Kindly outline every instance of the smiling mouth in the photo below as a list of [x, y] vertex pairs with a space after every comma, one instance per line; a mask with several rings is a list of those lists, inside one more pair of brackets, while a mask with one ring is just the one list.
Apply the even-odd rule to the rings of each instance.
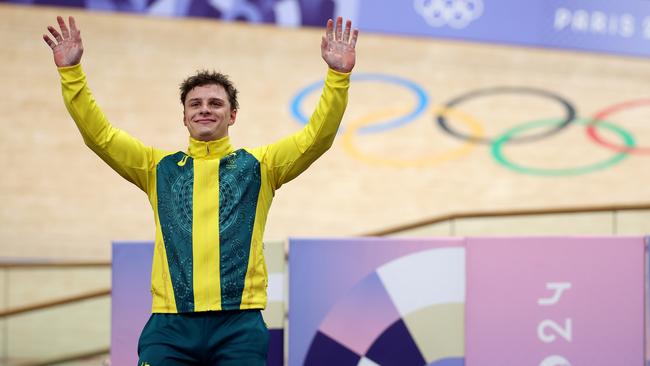
[[206, 119], [202, 119], [198, 120], [195, 120], [195, 123], [203, 124], [207, 124], [216, 122], [216, 120]]

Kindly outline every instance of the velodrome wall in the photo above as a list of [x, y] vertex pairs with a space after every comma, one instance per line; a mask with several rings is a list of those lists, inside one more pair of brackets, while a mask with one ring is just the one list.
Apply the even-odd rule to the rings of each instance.
[[[636, 203], [650, 200], [647, 147], [650, 136], [648, 90], [650, 66], [646, 59], [563, 51], [380, 35], [362, 30], [349, 104], [340, 135], [332, 148], [304, 174], [278, 191], [268, 221], [266, 240], [282, 240], [290, 236], [355, 235], [451, 212]], [[4, 123], [0, 124], [0, 146], [4, 173], [0, 182], [0, 239], [2, 256], [108, 259], [112, 240], [152, 240], [154, 225], [146, 197], [107, 167], [84, 146], [62, 103], [57, 75], [49, 50], [39, 37], [59, 14], [76, 16], [86, 45], [83, 65], [99, 104], [113, 123], [148, 144], [169, 150], [185, 150], [188, 136], [182, 125], [177, 86], [184, 77], [201, 68], [214, 68], [229, 73], [241, 91], [241, 110], [230, 134], [235, 147], [266, 144], [298, 130], [313, 106], [326, 68], [319, 56], [320, 30], [228, 23], [205, 19], [178, 19], [92, 12], [77, 9], [22, 6], [2, 3], [0, 35], [6, 45], [0, 75], [5, 92], [0, 101]]]

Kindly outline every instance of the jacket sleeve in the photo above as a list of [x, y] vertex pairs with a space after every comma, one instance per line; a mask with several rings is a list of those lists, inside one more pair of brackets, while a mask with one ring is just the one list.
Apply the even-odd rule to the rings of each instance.
[[80, 64], [74, 66], [58, 68], [61, 79], [63, 98], [67, 109], [75, 122], [81, 134], [86, 145], [120, 175], [146, 192], [148, 191], [148, 172], [155, 166], [154, 159], [155, 151], [150, 147], [145, 146], [138, 140], [123, 131], [112, 126], [99, 107], [87, 85], [86, 77]]
[[331, 147], [335, 138], [347, 104], [350, 73], [341, 73], [328, 68], [328, 71], [320, 99], [307, 125], [300, 131], [276, 142], [262, 147], [260, 152], [263, 157], [264, 163], [269, 168], [269, 177], [273, 183], [273, 188], [277, 189], [283, 184], [293, 179], [305, 170], [319, 157]]

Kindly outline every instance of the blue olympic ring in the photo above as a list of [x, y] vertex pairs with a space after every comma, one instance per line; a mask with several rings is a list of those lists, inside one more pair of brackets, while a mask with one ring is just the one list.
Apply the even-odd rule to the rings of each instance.
[[[429, 102], [429, 98], [426, 92], [417, 84], [409, 80], [394, 76], [370, 73], [366, 74], [353, 74], [351, 79], [355, 81], [381, 81], [394, 84], [405, 87], [414, 93], [418, 102], [414, 110], [406, 116], [396, 118], [380, 123], [362, 127], [358, 131], [363, 134], [380, 132], [402, 126], [412, 121], [427, 109]], [[322, 80], [309, 85], [303, 89], [292, 99], [291, 106], [291, 112], [293, 117], [301, 123], [307, 125], [309, 117], [302, 113], [300, 107], [305, 97], [313, 92], [321, 89], [324, 83]], [[341, 128], [338, 132], [343, 132]]]

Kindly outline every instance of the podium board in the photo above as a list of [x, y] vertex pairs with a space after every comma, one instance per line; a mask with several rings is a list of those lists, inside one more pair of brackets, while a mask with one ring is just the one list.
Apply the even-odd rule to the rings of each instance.
[[[391, 365], [463, 366], [522, 365], [556, 366], [579, 365], [643, 365], [647, 346], [644, 337], [645, 300], [647, 271], [645, 237], [509, 237], [505, 238], [432, 238], [428, 239], [364, 238], [336, 239], [290, 239], [288, 365]], [[113, 248], [113, 285], [111, 359], [113, 364], [135, 364], [137, 360], [137, 339], [150, 313], [149, 275], [153, 248], [151, 243], [130, 244], [117, 242]], [[281, 242], [265, 248], [269, 272], [269, 306], [264, 314], [272, 334], [268, 365], [283, 365], [284, 275], [284, 251]]]
[[501, 238], [417, 239], [295, 239], [290, 241], [289, 365], [409, 365], [452, 366], [536, 365], [543, 366], [593, 365], [644, 365], [644, 311], [645, 246], [643, 237], [555, 237], [543, 238]]

